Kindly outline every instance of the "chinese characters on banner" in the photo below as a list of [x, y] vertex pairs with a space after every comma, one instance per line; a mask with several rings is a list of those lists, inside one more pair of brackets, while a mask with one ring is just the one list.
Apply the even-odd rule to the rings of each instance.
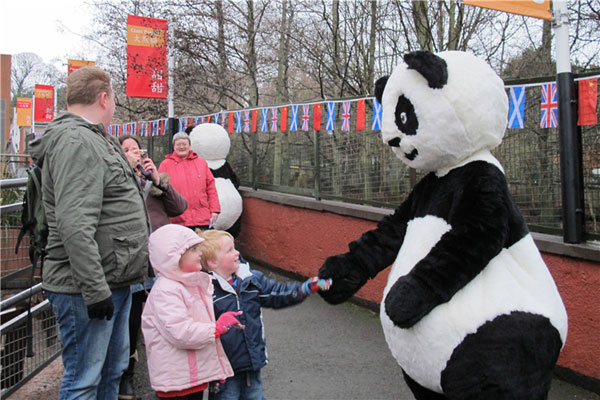
[[28, 127], [32, 126], [32, 98], [17, 98], [16, 107], [17, 105], [17, 125], [23, 127]]
[[69, 75], [74, 71], [83, 67], [90, 66], [94, 66], [96, 61], [80, 60], [68, 59], [68, 75]]
[[130, 97], [156, 98], [167, 99], [167, 20], [128, 15], [127, 24], [127, 74], [126, 95]]
[[34, 114], [34, 120], [37, 122], [49, 122], [53, 120], [54, 114], [54, 90], [53, 86], [36, 84], [34, 91], [35, 110]]

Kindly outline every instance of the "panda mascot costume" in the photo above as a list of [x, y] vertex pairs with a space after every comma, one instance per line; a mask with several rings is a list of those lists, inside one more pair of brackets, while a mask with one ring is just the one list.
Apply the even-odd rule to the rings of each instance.
[[507, 98], [502, 81], [485, 62], [468, 53], [452, 51], [435, 54], [423, 50], [405, 55], [391, 76], [377, 80], [375, 94], [382, 106], [382, 139], [407, 166], [428, 172], [393, 214], [382, 219], [374, 230], [367, 232], [349, 245], [349, 252], [327, 258], [319, 272], [319, 278], [333, 278], [331, 290], [320, 293], [329, 303], [336, 304], [347, 300], [371, 278], [392, 264], [380, 309], [380, 318], [388, 346], [403, 371], [406, 382], [417, 399], [545, 399], [550, 388], [553, 369], [567, 335], [567, 315], [556, 286], [508, 189], [502, 166], [489, 151], [501, 143], [507, 123]]
[[215, 179], [215, 184], [218, 195], [221, 208], [221, 212], [213, 227], [216, 229], [228, 231], [232, 236], [237, 237], [241, 229], [242, 199], [238, 189], [240, 182], [230, 165], [226, 160], [230, 147], [230, 141], [229, 134], [221, 125], [213, 123], [205, 123], [199, 125], [192, 129], [190, 133], [191, 149], [206, 161]]

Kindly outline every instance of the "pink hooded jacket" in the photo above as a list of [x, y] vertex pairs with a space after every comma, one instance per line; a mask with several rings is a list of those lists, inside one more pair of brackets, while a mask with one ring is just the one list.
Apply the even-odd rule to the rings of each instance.
[[149, 242], [150, 261], [156, 272], [158, 277], [147, 300], [142, 316], [142, 330], [146, 346], [148, 367], [151, 385], [154, 390], [163, 392], [178, 391], [232, 376], [233, 372], [219, 339], [215, 338], [215, 318], [212, 301], [213, 288], [210, 275], [204, 272], [182, 272], [178, 264], [181, 256], [186, 250], [204, 240], [187, 227], [169, 224], [158, 229], [150, 235]]
[[178, 192], [184, 196], [188, 203], [188, 207], [184, 213], [176, 217], [170, 218], [171, 223], [187, 226], [209, 225], [212, 212], [219, 213], [221, 210], [214, 178], [206, 161], [190, 150], [188, 158], [182, 159], [174, 153], [168, 154], [158, 168], [159, 172], [164, 172], [169, 175], [171, 184]]

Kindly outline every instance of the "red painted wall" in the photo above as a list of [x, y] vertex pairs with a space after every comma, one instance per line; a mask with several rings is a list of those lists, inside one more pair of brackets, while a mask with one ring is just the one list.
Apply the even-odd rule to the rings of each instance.
[[[243, 227], [242, 232], [236, 241], [238, 249], [245, 255], [280, 268], [308, 277], [316, 275], [325, 258], [348, 250], [347, 244], [356, 239], [364, 232], [375, 227], [375, 222], [329, 213], [282, 205], [247, 196], [244, 200]], [[600, 380], [600, 305], [600, 265], [592, 262], [549, 254], [542, 254], [556, 282], [570, 317], [567, 341], [557, 364], [582, 374]], [[389, 269], [381, 273], [358, 292], [358, 297], [371, 302], [380, 303]]]

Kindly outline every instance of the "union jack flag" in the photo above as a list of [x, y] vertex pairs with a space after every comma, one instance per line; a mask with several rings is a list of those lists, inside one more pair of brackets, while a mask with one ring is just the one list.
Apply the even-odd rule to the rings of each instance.
[[237, 111], [236, 114], [236, 133], [241, 133], [242, 127], [241, 111]]
[[244, 132], [246, 133], [250, 132], [250, 110], [245, 110], [244, 113]]
[[277, 109], [278, 108], [274, 107], [272, 108], [271, 109], [271, 130], [272, 132], [276, 132], [278, 129], [277, 124], [278, 118], [277, 113]]
[[291, 115], [290, 128], [289, 126], [290, 131], [297, 131], [298, 129], [297, 125], [298, 117], [298, 105], [292, 105], [291, 108]]
[[327, 117], [326, 130], [331, 131], [335, 130], [334, 129], [334, 124], [335, 116], [334, 118], [335, 110], [335, 103], [333, 102], [328, 102], [327, 105]]
[[262, 115], [261, 126], [261, 130], [262, 132], [266, 132], [267, 130], [267, 123], [268, 109], [266, 108], [262, 108], [262, 112], [261, 117]]
[[372, 130], [381, 130], [382, 108], [381, 104], [376, 100], [378, 99], [374, 99], [373, 102], [373, 111], [372, 126]]
[[304, 131], [308, 131], [309, 129], [310, 115], [310, 106], [306, 104], [303, 107], [302, 121], [302, 125], [301, 129]]
[[558, 126], [557, 113], [558, 115], [558, 105], [556, 85], [555, 83], [542, 84], [541, 114], [541, 121], [540, 128], [554, 128]]
[[226, 112], [222, 112], [221, 115], [221, 125], [225, 128], [227, 114]]
[[349, 131], [350, 129], [351, 106], [351, 105], [350, 101], [344, 101], [342, 104], [342, 126], [341, 130], [344, 131]]

